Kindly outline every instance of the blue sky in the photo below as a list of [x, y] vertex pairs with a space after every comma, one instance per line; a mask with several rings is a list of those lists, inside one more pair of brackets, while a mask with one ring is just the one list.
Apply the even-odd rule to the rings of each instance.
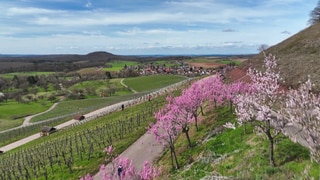
[[308, 27], [309, 14], [317, 4], [318, 0], [167, 0], [42, 0], [0, 0], [0, 54], [85, 54], [95, 51], [106, 51], [114, 54], [125, 55], [139, 55], [162, 54], [166, 55], [185, 54], [239, 54], [258, 53], [258, 47], [264, 44], [271, 46], [280, 42]]

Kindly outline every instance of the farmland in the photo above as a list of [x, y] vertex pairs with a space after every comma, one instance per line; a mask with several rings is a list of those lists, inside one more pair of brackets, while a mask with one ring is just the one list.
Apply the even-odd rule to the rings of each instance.
[[[97, 166], [103, 162], [104, 156], [101, 150], [112, 143], [116, 147], [119, 153], [135, 141], [140, 136], [145, 132], [145, 128], [150, 122], [154, 121], [153, 114], [164, 102], [164, 95], [158, 99], [154, 99], [148, 104], [143, 104], [115, 113], [112, 120], [107, 120], [111, 115], [105, 116], [74, 127], [65, 129], [46, 137], [30, 143], [25, 146], [7, 153], [0, 157], [3, 160], [1, 177], [7, 177], [14, 178], [23, 176], [28, 179], [39, 178], [61, 177], [65, 179], [73, 179], [76, 177], [83, 176], [85, 172], [96, 172]], [[51, 88], [39, 87], [39, 94], [46, 94], [46, 98], [34, 101], [31, 99], [26, 103], [16, 103], [23, 105], [29, 105], [33, 108], [33, 103], [39, 103], [43, 109], [37, 108], [32, 109], [25, 108], [24, 114], [20, 116], [15, 122], [22, 122], [22, 117], [39, 112], [41, 112], [55, 102], [59, 103], [53, 110], [38, 116], [32, 118], [31, 122], [41, 122], [41, 123], [28, 126], [8, 134], [4, 133], [1, 137], [6, 139], [0, 141], [2, 145], [7, 144], [15, 140], [22, 138], [22, 134], [26, 136], [38, 132], [40, 128], [44, 125], [54, 126], [65, 121], [72, 118], [73, 114], [84, 114], [105, 106], [137, 97], [160, 88], [186, 79], [187, 77], [179, 75], [166, 75], [160, 74], [136, 77], [117, 78], [107, 79], [102, 72], [96, 73], [96, 68], [79, 71], [80, 75], [69, 73], [64, 77], [62, 76], [56, 79], [68, 81], [61, 81], [60, 88], [54, 87], [54, 81], [50, 79], [52, 74], [45, 75], [45, 73], [40, 76], [49, 76], [48, 83]], [[5, 116], [9, 118], [14, 114], [18, 114], [19, 108], [12, 107], [16, 110], [11, 112]], [[33, 154], [29, 152], [37, 152], [39, 155], [38, 159], [28, 157], [27, 154]], [[7, 170], [5, 167], [17, 169], [14, 174], [7, 174]], [[27, 161], [23, 159], [27, 159], [30, 165], [24, 169], [19, 168], [27, 165], [19, 163]], [[15, 153], [16, 159], [11, 160], [5, 158], [11, 157], [10, 153]], [[125, 88], [120, 84], [121, 79], [129, 88]], [[10, 100], [1, 102], [2, 105], [14, 101]], [[134, 94], [131, 89], [142, 93]], [[38, 77], [29, 73], [28, 77]], [[9, 166], [8, 161], [15, 163]], [[21, 75], [13, 75], [14, 79]], [[49, 99], [52, 95], [56, 97], [52, 99]], [[70, 80], [75, 83], [69, 84]], [[105, 97], [100, 96], [105, 93]], [[39, 97], [36, 93], [34, 97]], [[28, 94], [23, 97], [29, 97]]]
[[187, 78], [182, 76], [166, 75], [155, 75], [153, 76], [145, 76], [130, 78], [126, 78], [124, 81], [125, 84], [136, 91], [140, 92], [153, 90], [158, 89], [162, 87], [167, 86], [173, 83], [174, 82], [178, 82], [183, 80]]
[[[138, 105], [130, 109], [114, 113], [111, 115], [87, 122], [87, 123], [63, 130], [57, 133], [30, 143], [20, 148], [7, 153], [0, 157], [1, 161], [0, 165], [1, 169], [0, 178], [12, 178], [23, 177], [26, 179], [33, 179], [36, 177], [43, 179], [57, 177], [65, 179], [73, 179], [77, 177], [85, 175], [85, 172], [94, 172], [96, 168], [104, 161], [103, 149], [111, 144], [116, 147], [118, 152], [123, 151], [126, 147], [132, 143], [145, 132], [145, 128], [150, 121], [151, 123], [154, 110], [159, 106], [161, 101], [154, 101], [147, 106], [144, 104]], [[8, 168], [12, 169], [16, 169], [14, 173], [7, 171]], [[38, 155], [36, 158], [32, 154], [36, 151]], [[13, 154], [16, 158], [12, 159]], [[19, 167], [23, 165], [24, 169]]]

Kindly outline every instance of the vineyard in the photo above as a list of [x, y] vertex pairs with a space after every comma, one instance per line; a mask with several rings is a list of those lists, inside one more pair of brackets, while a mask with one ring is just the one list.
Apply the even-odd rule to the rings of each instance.
[[[70, 126], [62, 129], [57, 133], [39, 139], [14, 150], [5, 153], [0, 156], [0, 179], [71, 179], [77, 178], [89, 172], [97, 172], [96, 167], [105, 162], [103, 150], [110, 145], [114, 146], [119, 153], [124, 150], [137, 139], [146, 132], [146, 127], [152, 122], [154, 122], [154, 113], [165, 103], [163, 98], [171, 92], [175, 92], [192, 79], [188, 79], [181, 82], [160, 89], [154, 92], [150, 93], [153, 97], [152, 101], [148, 101], [147, 92], [131, 95], [130, 100], [118, 102], [110, 106], [110, 108], [99, 113], [88, 113], [86, 119]], [[14, 133], [22, 133], [14, 130], [3, 133], [7, 135], [7, 138], [14, 138]], [[119, 104], [124, 103], [126, 107], [131, 107], [120, 111]], [[34, 126], [27, 126], [30, 131], [37, 129], [35, 124]], [[41, 124], [50, 121], [45, 121], [40, 123]]]
[[146, 94], [146, 93], [141, 93], [137, 94], [118, 97], [110, 97], [106, 99], [101, 99], [103, 100], [98, 99], [98, 101], [93, 99], [78, 101], [70, 101], [62, 102], [53, 110], [47, 113], [35, 117], [36, 120], [39, 121], [27, 126], [17, 128], [7, 131], [1, 133], [0, 140], [0, 146], [2, 146], [10, 143], [25, 137], [36, 133], [40, 131], [43, 126], [54, 126], [58, 124], [62, 123], [68, 120], [72, 119], [74, 114], [84, 114], [106, 106], [117, 103], [123, 101], [135, 98], [142, 96]]
[[76, 127], [68, 128], [64, 130], [55, 136], [53, 135], [45, 137], [45, 141], [28, 148], [21, 148], [11, 153], [6, 153], [0, 156], [0, 179], [51, 179], [62, 178], [66, 179], [75, 177], [81, 173], [88, 171], [84, 165], [98, 160], [101, 163], [104, 157], [103, 149], [111, 144], [115, 146], [121, 146], [122, 140], [130, 138], [135, 135], [145, 131], [145, 127], [153, 120], [153, 113], [159, 108], [160, 104], [155, 101], [147, 105], [140, 105], [139, 108], [140, 108], [139, 112], [116, 120], [109, 120], [105, 117], [91, 122], [80, 124]]

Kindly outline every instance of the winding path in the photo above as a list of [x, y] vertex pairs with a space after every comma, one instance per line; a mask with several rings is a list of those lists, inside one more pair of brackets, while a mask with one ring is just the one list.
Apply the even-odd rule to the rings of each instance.
[[[122, 83], [120, 84], [127, 88], [130, 88], [125, 84], [123, 83], [124, 79], [125, 78], [121, 79], [120, 83]], [[137, 93], [138, 92], [133, 89], [131, 87], [130, 89], [133, 93]]]
[[28, 116], [26, 117], [23, 123], [20, 127], [28, 126], [29, 125], [33, 123], [30, 123], [30, 120], [34, 117], [45, 113], [50, 111], [55, 108], [58, 103], [54, 103], [49, 109], [45, 111], [34, 115]]

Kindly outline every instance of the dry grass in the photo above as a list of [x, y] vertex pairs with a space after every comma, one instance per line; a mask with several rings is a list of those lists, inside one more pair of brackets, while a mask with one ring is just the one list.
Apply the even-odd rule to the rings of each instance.
[[[312, 81], [315, 85], [314, 90], [319, 92], [320, 88], [320, 29], [320, 24], [316, 24], [305, 29], [287, 39], [280, 43], [267, 49], [266, 52], [267, 54], [271, 53], [271, 54], [275, 55], [278, 60], [278, 65], [280, 69], [280, 73], [284, 81], [284, 85], [295, 87], [300, 83], [306, 81], [309, 74]], [[262, 53], [256, 56], [248, 61], [253, 67], [261, 67], [264, 57]]]

